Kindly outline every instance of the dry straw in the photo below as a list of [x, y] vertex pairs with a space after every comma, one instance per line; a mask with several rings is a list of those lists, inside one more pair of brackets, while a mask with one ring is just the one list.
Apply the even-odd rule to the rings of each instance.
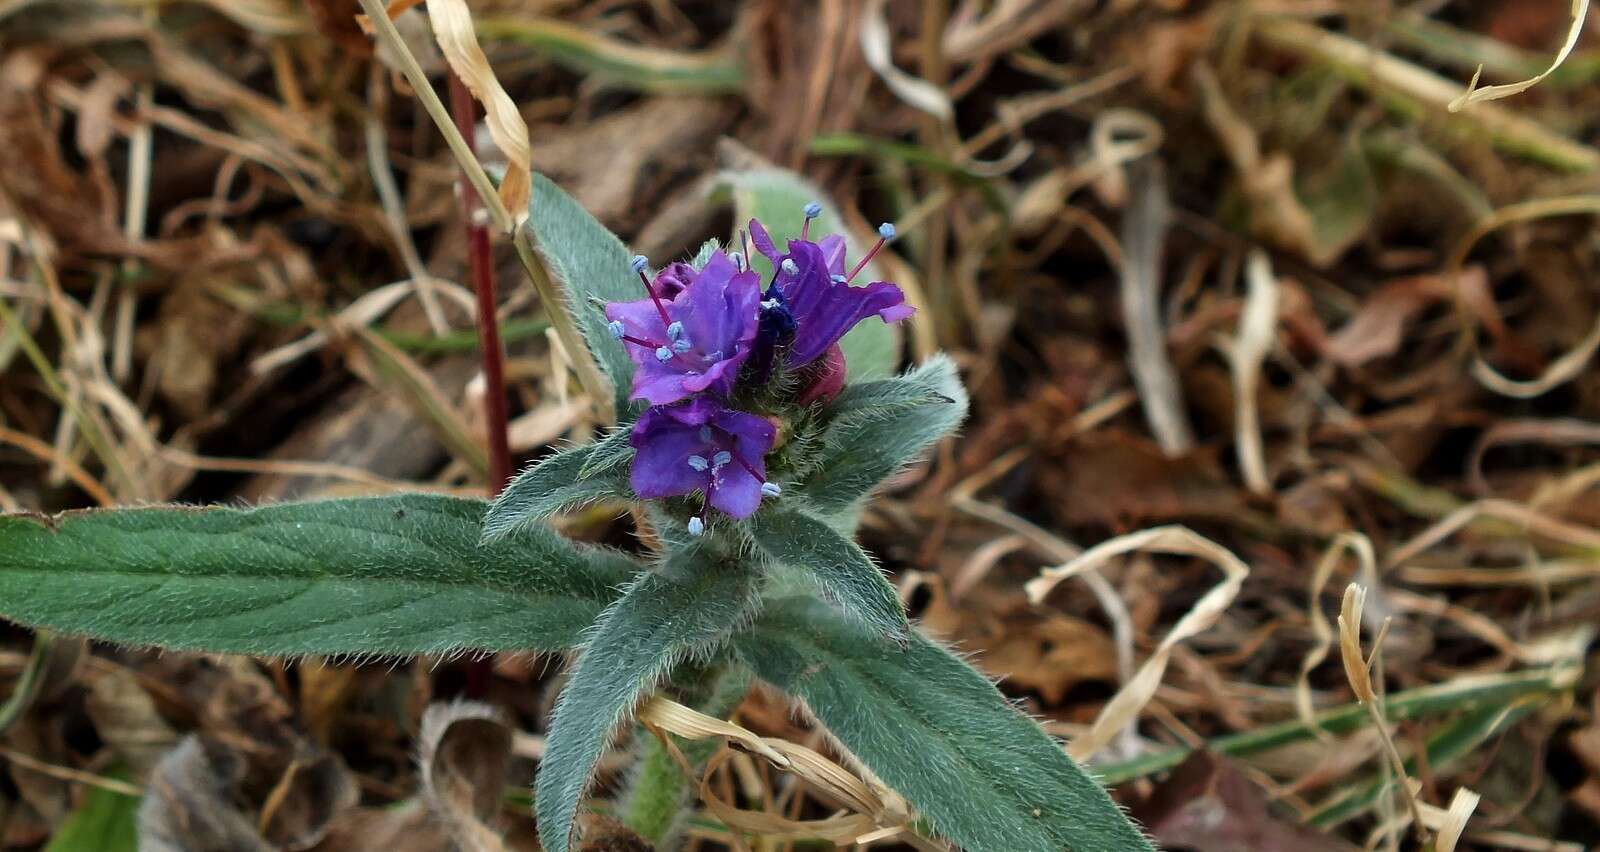
[[476, 38], [471, 15], [464, 0], [428, 0], [428, 17], [447, 63], [485, 109], [485, 123], [496, 144], [508, 159], [509, 166], [499, 189], [499, 196], [504, 207], [518, 220], [525, 218], [531, 191], [531, 147], [529, 130], [514, 102], [501, 85]]
[[1570, 14], [1572, 19], [1566, 39], [1549, 67], [1541, 73], [1516, 83], [1488, 86], [1481, 89], [1476, 88], [1484, 67], [1480, 64], [1468, 85], [1467, 90], [1448, 104], [1448, 111], [1457, 112], [1471, 104], [1505, 98], [1521, 93], [1542, 81], [1559, 68], [1571, 54], [1581, 35], [1590, 0], [1572, 0]]
[[1101, 712], [1088, 732], [1072, 741], [1067, 750], [1075, 759], [1085, 760], [1110, 742], [1122, 728], [1134, 721], [1155, 693], [1177, 644], [1211, 627], [1236, 597], [1249, 571], [1248, 566], [1229, 550], [1181, 525], [1159, 527], [1110, 539], [1062, 565], [1044, 570], [1040, 576], [1028, 582], [1025, 588], [1031, 601], [1039, 604], [1060, 581], [1097, 570], [1116, 557], [1133, 552], [1163, 553], [1198, 557], [1212, 563], [1224, 573], [1224, 580], [1204, 594], [1167, 634], [1143, 666], [1127, 681]]
[[709, 811], [735, 831], [775, 839], [799, 839], [822, 838], [844, 846], [891, 839], [931, 852], [949, 847], [921, 836], [912, 827], [912, 812], [905, 799], [872, 777], [862, 778], [815, 751], [780, 739], [761, 737], [736, 724], [701, 713], [662, 696], [649, 700], [639, 711], [638, 720], [658, 734], [687, 772], [688, 764], [662, 731], [693, 741], [719, 737], [742, 751], [762, 757], [778, 769], [796, 775], [821, 797], [851, 811], [818, 820], [794, 820], [775, 813], [740, 809], [722, 800], [709, 784], [716, 770], [740, 753], [724, 749], [709, 762], [701, 780], [700, 794]]

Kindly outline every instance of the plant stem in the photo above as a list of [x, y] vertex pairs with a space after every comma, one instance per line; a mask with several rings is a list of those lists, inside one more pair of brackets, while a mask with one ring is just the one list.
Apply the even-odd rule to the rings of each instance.
[[[488, 491], [491, 498], [499, 495], [511, 477], [511, 462], [508, 434], [508, 415], [504, 374], [504, 352], [499, 333], [495, 279], [491, 245], [482, 198], [464, 169], [458, 180], [468, 247], [468, 264], [476, 300], [477, 326], [485, 380], [484, 416], [488, 448]], [[472, 96], [459, 76], [452, 72], [449, 76], [450, 107], [455, 124], [476, 159], [475, 140], [476, 110]], [[487, 696], [493, 672], [493, 656], [486, 656], [469, 662], [465, 690], [469, 697], [480, 700]]]
[[[631, 774], [619, 814], [625, 825], [659, 848], [671, 848], [673, 839], [680, 833], [689, 810], [686, 805], [695, 792], [692, 786], [694, 779], [687, 777], [665, 744], [642, 729], [637, 732], [643, 739], [642, 751]], [[701, 689], [688, 689], [688, 696], [700, 712], [720, 718], [729, 717], [742, 701], [749, 687], [749, 674], [740, 666], [730, 665], [719, 670], [714, 669], [700, 676]], [[697, 773], [721, 743], [715, 738], [684, 743], [681, 750]]]
[[[484, 411], [488, 442], [489, 494], [493, 498], [504, 488], [511, 476], [511, 458], [508, 440], [508, 416], [504, 370], [504, 353], [498, 326], [496, 285], [490, 238], [481, 199], [464, 172], [458, 180], [467, 236], [469, 269], [476, 297], [478, 329], [485, 381]], [[449, 76], [451, 109], [457, 127], [471, 147], [475, 134], [476, 110], [470, 93], [461, 79], [452, 72]]]
[[533, 280], [548, 317], [576, 370], [584, 391], [607, 417], [611, 409], [609, 389], [577, 329], [574, 319], [530, 244], [531, 227], [519, 225], [512, 212], [507, 210], [466, 138], [434, 90], [425, 73], [388, 16], [383, 0], [359, 0], [372, 25], [375, 37], [392, 52], [418, 99], [440, 132], [467, 179], [474, 189], [497, 230], [512, 233], [519, 260]]

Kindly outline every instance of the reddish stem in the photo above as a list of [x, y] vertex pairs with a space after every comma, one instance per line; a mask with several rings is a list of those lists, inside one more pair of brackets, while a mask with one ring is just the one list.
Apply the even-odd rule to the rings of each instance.
[[[496, 284], [489, 229], [482, 219], [482, 202], [472, 184], [462, 175], [458, 181], [467, 229], [469, 271], [476, 296], [478, 328], [486, 383], [485, 417], [488, 436], [489, 490], [491, 498], [499, 494], [511, 477], [511, 459], [508, 441], [508, 415], [504, 368], [504, 354], [498, 328]], [[450, 74], [450, 100], [453, 117], [463, 136], [472, 144], [475, 136], [476, 106], [468, 89], [458, 76]]]
[[[508, 440], [508, 411], [504, 369], [504, 354], [498, 327], [496, 286], [490, 234], [484, 219], [481, 198], [463, 172], [458, 180], [467, 234], [469, 271], [476, 297], [477, 323], [485, 380], [485, 417], [488, 443], [489, 495], [497, 496], [511, 478], [511, 458]], [[452, 115], [462, 135], [475, 150], [476, 105], [464, 82], [452, 72], [449, 76], [449, 92]], [[469, 697], [481, 699], [487, 697], [494, 659], [490, 656], [471, 661], [467, 670], [466, 691]]]

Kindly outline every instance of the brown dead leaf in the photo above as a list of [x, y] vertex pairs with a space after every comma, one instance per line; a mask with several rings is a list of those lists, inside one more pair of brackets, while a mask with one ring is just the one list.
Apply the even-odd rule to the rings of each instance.
[[1076, 684], [1087, 681], [1117, 681], [1116, 650], [1110, 638], [1098, 627], [1081, 619], [1061, 613], [1042, 613], [1028, 604], [1024, 596], [999, 584], [980, 585], [965, 595], [959, 603], [952, 601], [941, 583], [929, 583], [932, 595], [920, 622], [932, 632], [952, 639], [959, 647], [976, 653], [975, 663], [989, 675], [1004, 678], [1011, 687], [1037, 691], [1047, 704], [1058, 705]]
[[577, 852], [653, 852], [654, 846], [638, 834], [614, 818], [598, 814], [588, 813], [581, 818], [580, 833], [582, 840], [577, 848]]
[[359, 801], [360, 792], [350, 771], [336, 754], [316, 748], [304, 758], [293, 761], [265, 801], [258, 823], [264, 836], [279, 848], [296, 852], [314, 847], [325, 837], [331, 824]]
[[0, 66], [0, 190], [12, 208], [22, 212], [47, 233], [59, 249], [68, 254], [128, 254], [134, 248], [114, 224], [113, 199], [105, 197], [96, 183], [85, 178], [68, 166], [56, 141], [56, 134], [47, 121], [39, 91], [46, 73], [41, 56], [19, 50]]
[[453, 840], [466, 852], [498, 852], [507, 848], [495, 825], [511, 755], [511, 733], [494, 707], [472, 702], [458, 702], [450, 704], [435, 704], [424, 714], [421, 735], [421, 766], [424, 785], [423, 793], [431, 810]]
[[1219, 465], [1213, 452], [1204, 448], [1183, 457], [1168, 459], [1155, 444], [1124, 432], [1083, 435], [1057, 452], [1058, 462], [1050, 466], [1048, 478], [1041, 479], [1040, 486], [1068, 525], [1092, 524], [1116, 529], [1185, 518], [1235, 518], [1242, 505], [1238, 494]]
[[157, 710], [155, 702], [130, 671], [115, 667], [92, 680], [86, 702], [86, 710], [95, 727], [97, 735], [126, 762], [135, 777], [141, 779], [150, 773], [177, 741], [178, 736]]
[[309, 658], [298, 665], [300, 714], [313, 738], [320, 743], [326, 744], [355, 679], [356, 671], [355, 667], [330, 665], [315, 658]]
[[193, 735], [187, 737], [157, 765], [139, 812], [139, 848], [144, 852], [276, 852], [258, 833], [252, 819], [242, 812], [233, 797], [246, 772], [245, 757], [226, 746]]
[[359, 57], [369, 57], [374, 53], [373, 43], [356, 21], [361, 9], [357, 0], [305, 0], [305, 5], [317, 31], [352, 55]]
[[259, 804], [248, 800], [248, 781], [258, 768], [251, 766], [253, 756], [222, 740], [190, 734], [155, 767], [139, 812], [140, 849], [146, 852], [270, 852], [309, 850], [321, 842], [334, 822], [360, 798], [354, 778], [338, 755], [308, 746], [290, 765]]
[[[1389, 282], [1367, 297], [1355, 315], [1326, 341], [1325, 354], [1337, 363], [1347, 367], [1355, 367], [1376, 359], [1391, 356], [1398, 351], [1404, 338], [1405, 327], [1430, 305], [1452, 298], [1454, 291], [1441, 275], [1422, 275]], [[1463, 276], [1472, 278], [1478, 288], [1486, 285], [1486, 272], [1480, 265], [1463, 270]]]
[[394, 807], [354, 809], [348, 812], [331, 828], [322, 842], [312, 848], [310, 852], [418, 852], [455, 852], [454, 846], [443, 828], [429, 818], [426, 807], [419, 802], [413, 801]]
[[1358, 848], [1339, 839], [1270, 815], [1263, 791], [1226, 759], [1206, 752], [1197, 752], [1180, 765], [1135, 813], [1161, 848], [1187, 849], [1196, 852], [1352, 852]]

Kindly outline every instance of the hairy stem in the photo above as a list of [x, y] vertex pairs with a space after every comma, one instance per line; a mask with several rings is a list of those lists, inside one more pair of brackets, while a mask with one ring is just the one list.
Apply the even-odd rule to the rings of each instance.
[[[688, 805], [695, 793], [694, 778], [687, 777], [664, 742], [641, 729], [642, 747], [622, 800], [620, 816], [625, 825], [661, 849], [672, 849], [689, 811]], [[749, 673], [736, 664], [702, 671], [694, 678], [699, 684], [686, 689], [686, 695], [698, 711], [720, 718], [730, 716], [742, 701], [749, 687]], [[680, 749], [697, 775], [720, 743], [714, 739], [683, 743]]]

